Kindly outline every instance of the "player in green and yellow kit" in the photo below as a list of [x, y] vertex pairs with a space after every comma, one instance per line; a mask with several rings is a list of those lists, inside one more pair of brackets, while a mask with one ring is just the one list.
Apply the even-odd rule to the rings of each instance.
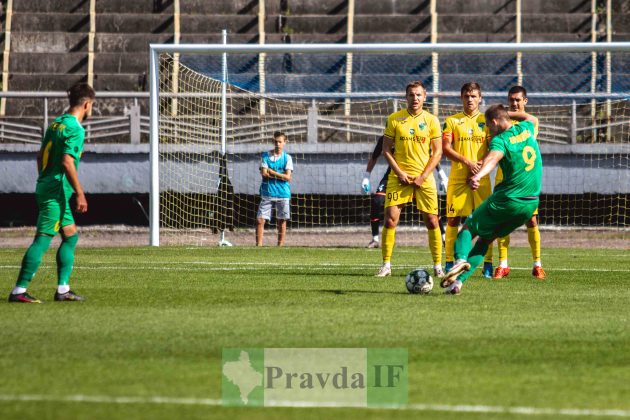
[[429, 245], [434, 265], [435, 276], [442, 277], [443, 271], [441, 264], [442, 242], [439, 225], [437, 188], [433, 172], [440, 160], [442, 153], [440, 137], [441, 133], [438, 118], [422, 109], [426, 96], [426, 89], [420, 81], [408, 83], [406, 89], [407, 108], [393, 113], [388, 118], [383, 141], [383, 153], [391, 169], [387, 182], [385, 204], [384, 226], [382, 230], [382, 253], [383, 263], [376, 276], [383, 277], [391, 275], [391, 258], [395, 242], [395, 234], [401, 211], [405, 204], [415, 200], [417, 208], [422, 214], [424, 222], [428, 230]]
[[73, 268], [75, 248], [78, 240], [77, 230], [69, 203], [72, 192], [76, 193], [76, 212], [83, 213], [87, 211], [88, 206], [84, 192], [78, 178], [77, 171], [84, 144], [84, 130], [80, 123], [90, 114], [95, 97], [95, 91], [88, 84], [80, 83], [68, 89], [69, 111], [56, 119], [47, 129], [37, 156], [38, 176], [35, 195], [38, 208], [37, 228], [35, 238], [23, 257], [21, 267], [15, 287], [8, 298], [9, 302], [41, 303], [41, 301], [28, 294], [27, 289], [39, 266], [43, 256], [47, 250], [53, 237], [60, 232], [63, 239], [56, 255], [58, 279], [58, 288], [54, 295], [54, 301], [79, 301], [84, 299], [69, 289], [69, 278]]
[[[454, 256], [454, 245], [458, 232], [461, 220], [472, 213], [485, 200], [489, 197], [492, 191], [489, 176], [484, 176], [478, 189], [472, 190], [468, 184], [469, 177], [478, 172], [482, 161], [487, 154], [489, 137], [485, 122], [485, 116], [478, 110], [482, 98], [480, 85], [475, 82], [469, 82], [462, 86], [460, 93], [463, 111], [446, 118], [443, 129], [442, 142], [443, 153], [451, 160], [451, 168], [449, 177], [446, 201], [448, 223], [445, 234], [445, 267], [447, 271], [453, 266]], [[492, 277], [492, 250], [490, 246], [483, 268], [483, 275], [488, 278]]]
[[[526, 222], [528, 237], [528, 241], [531, 249], [533, 261], [532, 275], [536, 278], [541, 280], [545, 279], [546, 274], [541, 265], [541, 242], [537, 219], [538, 208], [532, 216], [530, 220]], [[497, 238], [497, 242], [499, 254], [499, 264], [494, 273], [493, 278], [498, 279], [509, 276], [510, 270], [508, 263], [508, 250], [510, 239], [509, 234], [508, 236]], [[510, 111], [517, 111], [524, 112], [528, 101], [526, 88], [517, 85], [510, 88], [508, 92], [508, 103]], [[497, 185], [502, 181], [503, 177], [500, 167], [496, 174], [495, 183]], [[538, 138], [538, 124], [535, 125], [535, 137]]]
[[[536, 118], [524, 112], [510, 112], [502, 105], [493, 105], [486, 110], [485, 115], [488, 128], [492, 137], [488, 153], [479, 171], [470, 178], [469, 183], [473, 190], [478, 189], [482, 178], [487, 175], [499, 164], [504, 174], [503, 182], [496, 187], [492, 195], [466, 219], [464, 226], [458, 235], [455, 247], [456, 262], [441, 282], [441, 286], [447, 288], [446, 294], [459, 294], [464, 282], [482, 261], [489, 246], [495, 238], [507, 235], [530, 219], [534, 211], [538, 207], [542, 176], [542, 161], [535, 133]], [[514, 125], [511, 119], [523, 121]], [[472, 238], [479, 236], [473, 247]]]

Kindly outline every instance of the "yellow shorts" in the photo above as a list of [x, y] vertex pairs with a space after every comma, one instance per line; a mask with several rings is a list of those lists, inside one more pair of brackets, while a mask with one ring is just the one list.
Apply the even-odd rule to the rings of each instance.
[[490, 179], [486, 178], [481, 183], [480, 187], [474, 192], [468, 184], [456, 181], [448, 183], [447, 194], [447, 217], [465, 217], [469, 215], [485, 201], [492, 194]]
[[538, 208], [535, 208], [537, 209], [533, 212], [532, 216], [537, 216], [538, 214]]
[[413, 201], [415, 196], [416, 207], [420, 211], [429, 214], [438, 215], [438, 200], [436, 183], [433, 175], [426, 179], [422, 186], [419, 188], [414, 185], [402, 185], [392, 170], [388, 179], [387, 185], [385, 202], [384, 207], [388, 207], [402, 205]]

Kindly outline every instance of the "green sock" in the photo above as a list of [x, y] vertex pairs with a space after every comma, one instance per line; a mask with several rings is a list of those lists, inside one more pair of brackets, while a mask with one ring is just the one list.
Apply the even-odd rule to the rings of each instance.
[[74, 253], [78, 239], [78, 233], [63, 239], [56, 256], [58, 276], [58, 285], [69, 285], [69, 279], [73, 269], [74, 257]]
[[471, 232], [467, 229], [462, 229], [458, 235], [454, 246], [455, 250], [455, 260], [463, 259], [467, 259], [468, 256], [472, 247], [472, 236]]
[[17, 287], [29, 288], [28, 286], [35, 274], [41, 263], [43, 255], [45, 254], [51, 242], [52, 237], [47, 235], [36, 235], [32, 243], [24, 255], [16, 284]]
[[479, 238], [470, 252], [467, 259], [471, 266], [469, 271], [465, 272], [458, 276], [458, 280], [463, 282], [480, 266], [483, 261], [489, 246], [489, 244]]

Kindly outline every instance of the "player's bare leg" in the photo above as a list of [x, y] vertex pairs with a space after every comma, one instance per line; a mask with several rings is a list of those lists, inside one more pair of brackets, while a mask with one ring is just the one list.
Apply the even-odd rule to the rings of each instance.
[[540, 234], [538, 226], [537, 219], [536, 215], [533, 215], [530, 220], [526, 223], [528, 234], [528, 240], [532, 253], [533, 260], [533, 264], [532, 275], [536, 278], [542, 280], [546, 278], [546, 274], [542, 267], [541, 262], [541, 245]]
[[277, 221], [278, 237], [278, 246], [284, 246], [286, 233], [286, 224], [287, 226], [286, 220], [282, 219], [281, 219]]
[[261, 218], [257, 218], [256, 225], [256, 246], [263, 246], [263, 237], [264, 233], [265, 219]]

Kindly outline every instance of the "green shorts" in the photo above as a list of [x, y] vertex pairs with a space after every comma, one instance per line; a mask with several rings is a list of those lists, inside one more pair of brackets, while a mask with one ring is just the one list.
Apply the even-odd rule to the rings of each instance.
[[42, 197], [36, 195], [37, 204], [39, 210], [37, 222], [37, 232], [53, 236], [59, 233], [60, 228], [69, 225], [75, 224], [68, 200], [63, 197], [56, 198]]
[[525, 223], [529, 220], [539, 204], [539, 199], [498, 198], [493, 194], [476, 209], [471, 215], [467, 217], [465, 222], [473, 236], [478, 236], [484, 239], [492, 239], [506, 236]]

